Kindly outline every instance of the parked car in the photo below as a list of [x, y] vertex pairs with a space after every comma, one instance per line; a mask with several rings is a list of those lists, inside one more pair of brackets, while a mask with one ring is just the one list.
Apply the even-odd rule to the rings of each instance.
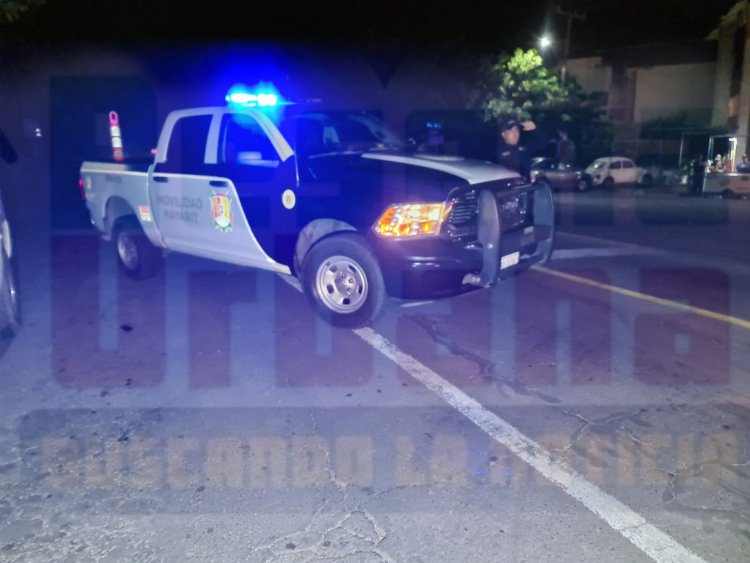
[[611, 156], [597, 159], [586, 168], [586, 172], [592, 176], [592, 186], [601, 186], [607, 188], [611, 188], [616, 185], [627, 184], [637, 184], [644, 187], [649, 187], [653, 185], [653, 177], [647, 170], [636, 165], [633, 160], [625, 157]]
[[2, 201], [0, 197], [0, 337], [5, 338], [14, 336], [20, 325], [20, 314], [16, 279], [13, 261], [13, 248], [10, 228]]
[[677, 162], [663, 162], [667, 159], [661, 159], [651, 156], [651, 158], [645, 157], [636, 160], [636, 165], [645, 170], [651, 177], [654, 185], [663, 186], [672, 186], [687, 185], [689, 180], [691, 169], [690, 162], [686, 160], [682, 166], [678, 166]]
[[559, 190], [573, 190], [581, 192], [585, 191], [591, 188], [592, 184], [592, 179], [590, 175], [583, 170], [579, 168], [561, 163], [553, 158], [543, 157], [532, 159], [531, 170], [531, 178], [532, 182], [545, 181], [554, 189]]

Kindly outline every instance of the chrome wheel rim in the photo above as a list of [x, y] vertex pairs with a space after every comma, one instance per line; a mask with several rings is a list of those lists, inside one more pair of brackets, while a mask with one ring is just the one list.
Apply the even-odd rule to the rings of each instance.
[[136, 243], [129, 235], [122, 233], [118, 236], [117, 245], [118, 256], [125, 267], [130, 270], [135, 270], [138, 265], [138, 252]]
[[344, 256], [333, 256], [326, 259], [318, 268], [316, 276], [316, 289], [322, 303], [329, 309], [337, 313], [352, 313], [361, 308], [367, 298], [368, 286], [367, 278], [361, 266], [356, 262]]

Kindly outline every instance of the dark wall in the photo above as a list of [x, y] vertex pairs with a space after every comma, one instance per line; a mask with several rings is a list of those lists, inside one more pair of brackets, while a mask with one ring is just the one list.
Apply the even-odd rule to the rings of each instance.
[[107, 116], [114, 109], [119, 115], [126, 157], [136, 157], [148, 155], [151, 148], [156, 146], [158, 136], [155, 95], [150, 85], [138, 77], [83, 77], [57, 76], [50, 80], [50, 219], [52, 228], [82, 228], [90, 225], [88, 213], [79, 195], [78, 183], [80, 166], [84, 159], [108, 160], [112, 158]]

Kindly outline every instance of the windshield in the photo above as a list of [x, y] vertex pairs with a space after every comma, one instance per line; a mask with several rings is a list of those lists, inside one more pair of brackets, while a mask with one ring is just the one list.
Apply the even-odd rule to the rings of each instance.
[[372, 115], [364, 113], [318, 113], [301, 116], [297, 126], [297, 151], [303, 156], [310, 156], [341, 152], [364, 152], [372, 150], [399, 150], [404, 148], [405, 144], [397, 134], [379, 119]]

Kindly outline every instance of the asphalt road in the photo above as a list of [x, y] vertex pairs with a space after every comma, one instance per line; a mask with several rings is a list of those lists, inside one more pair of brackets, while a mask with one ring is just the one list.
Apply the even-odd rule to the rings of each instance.
[[163, 272], [153, 280], [135, 282], [119, 276], [111, 247], [86, 233], [44, 233], [22, 224], [18, 241], [25, 322], [17, 338], [0, 346], [0, 559], [7, 561], [457, 561], [746, 561], [750, 546], [750, 244], [750, 201], [701, 200], [670, 192], [627, 190], [560, 195], [557, 250], [551, 263], [489, 290], [437, 302], [391, 302], [374, 327], [356, 331], [333, 329], [315, 318], [293, 283], [279, 277], [179, 255], [168, 255]]

